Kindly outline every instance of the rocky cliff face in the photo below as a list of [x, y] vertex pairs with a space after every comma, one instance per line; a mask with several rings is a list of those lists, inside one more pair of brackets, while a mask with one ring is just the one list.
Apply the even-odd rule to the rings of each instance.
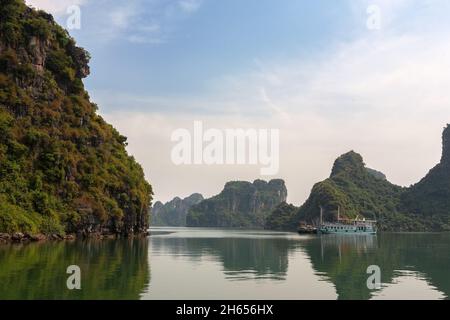
[[151, 201], [152, 189], [145, 180], [142, 168], [125, 152], [126, 139], [96, 113], [97, 106], [90, 102], [88, 93], [84, 89], [82, 79], [89, 74], [89, 55], [84, 49], [77, 47], [75, 42], [64, 29], [57, 25], [51, 15], [27, 7], [22, 0], [2, 0], [0, 8], [0, 232], [80, 233], [84, 234], [99, 233], [130, 234], [145, 231], [148, 225], [148, 208]]
[[177, 197], [170, 201], [164, 204], [158, 201], [154, 205], [151, 210], [151, 224], [155, 226], [169, 226], [182, 227], [186, 226], [186, 217], [190, 208], [204, 200], [203, 195], [196, 193], [190, 196], [183, 199]]
[[442, 138], [443, 144], [443, 150], [441, 160], [420, 182], [414, 185], [409, 189], [405, 193], [402, 197], [402, 204], [405, 210], [421, 219], [426, 218], [429, 222], [430, 228], [434, 229], [444, 225], [450, 230], [450, 124], [444, 130]]
[[191, 208], [187, 217], [187, 226], [213, 227], [257, 228], [263, 228], [267, 216], [277, 205], [286, 200], [287, 196], [287, 190], [283, 180], [272, 180], [268, 182], [259, 180], [252, 183], [243, 181], [229, 182], [225, 185], [224, 190], [218, 195], [214, 197], [203, 201]]

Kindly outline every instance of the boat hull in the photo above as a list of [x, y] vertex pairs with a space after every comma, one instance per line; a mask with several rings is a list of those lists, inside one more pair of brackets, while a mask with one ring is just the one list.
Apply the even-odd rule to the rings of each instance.
[[343, 225], [339, 224], [327, 224], [329, 225], [324, 225], [319, 228], [318, 232], [321, 234], [331, 234], [354, 235], [359, 235], [357, 234], [366, 235], [376, 235], [377, 232], [376, 229], [370, 226]]
[[334, 234], [351, 235], [375, 235], [378, 233], [374, 231], [369, 232], [359, 231], [350, 231], [346, 232], [332, 231], [327, 231], [319, 230], [318, 233], [321, 234]]

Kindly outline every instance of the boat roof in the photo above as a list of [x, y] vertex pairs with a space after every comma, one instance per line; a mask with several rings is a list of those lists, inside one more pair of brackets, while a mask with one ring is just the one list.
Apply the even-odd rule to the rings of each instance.
[[351, 219], [341, 218], [337, 221], [341, 221], [358, 222], [377, 222], [377, 220], [361, 219], [355, 218], [357, 219]]

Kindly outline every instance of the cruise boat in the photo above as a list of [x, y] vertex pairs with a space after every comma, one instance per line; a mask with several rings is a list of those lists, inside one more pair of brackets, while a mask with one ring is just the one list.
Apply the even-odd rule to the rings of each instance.
[[368, 220], [364, 218], [360, 218], [358, 217], [354, 219], [344, 219], [340, 218], [340, 211], [338, 208], [338, 218], [336, 222], [323, 222], [323, 210], [321, 206], [320, 225], [318, 229], [318, 233], [323, 234], [342, 234], [353, 235], [357, 234], [374, 235], [377, 233], [376, 220]]

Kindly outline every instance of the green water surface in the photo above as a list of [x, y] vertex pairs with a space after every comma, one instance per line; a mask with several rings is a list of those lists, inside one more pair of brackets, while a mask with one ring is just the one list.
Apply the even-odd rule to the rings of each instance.
[[[292, 233], [256, 231], [175, 228], [156, 228], [149, 239], [64, 242], [56, 243], [47, 242], [24, 245], [0, 245], [0, 299], [340, 299], [448, 299], [450, 295], [450, 234], [381, 234], [377, 236], [302, 236]], [[68, 290], [66, 282], [69, 275], [66, 271], [69, 265], [78, 265], [81, 270], [81, 290]], [[367, 285], [367, 268], [374, 265], [380, 267], [382, 287], [378, 289], [369, 289]]]

